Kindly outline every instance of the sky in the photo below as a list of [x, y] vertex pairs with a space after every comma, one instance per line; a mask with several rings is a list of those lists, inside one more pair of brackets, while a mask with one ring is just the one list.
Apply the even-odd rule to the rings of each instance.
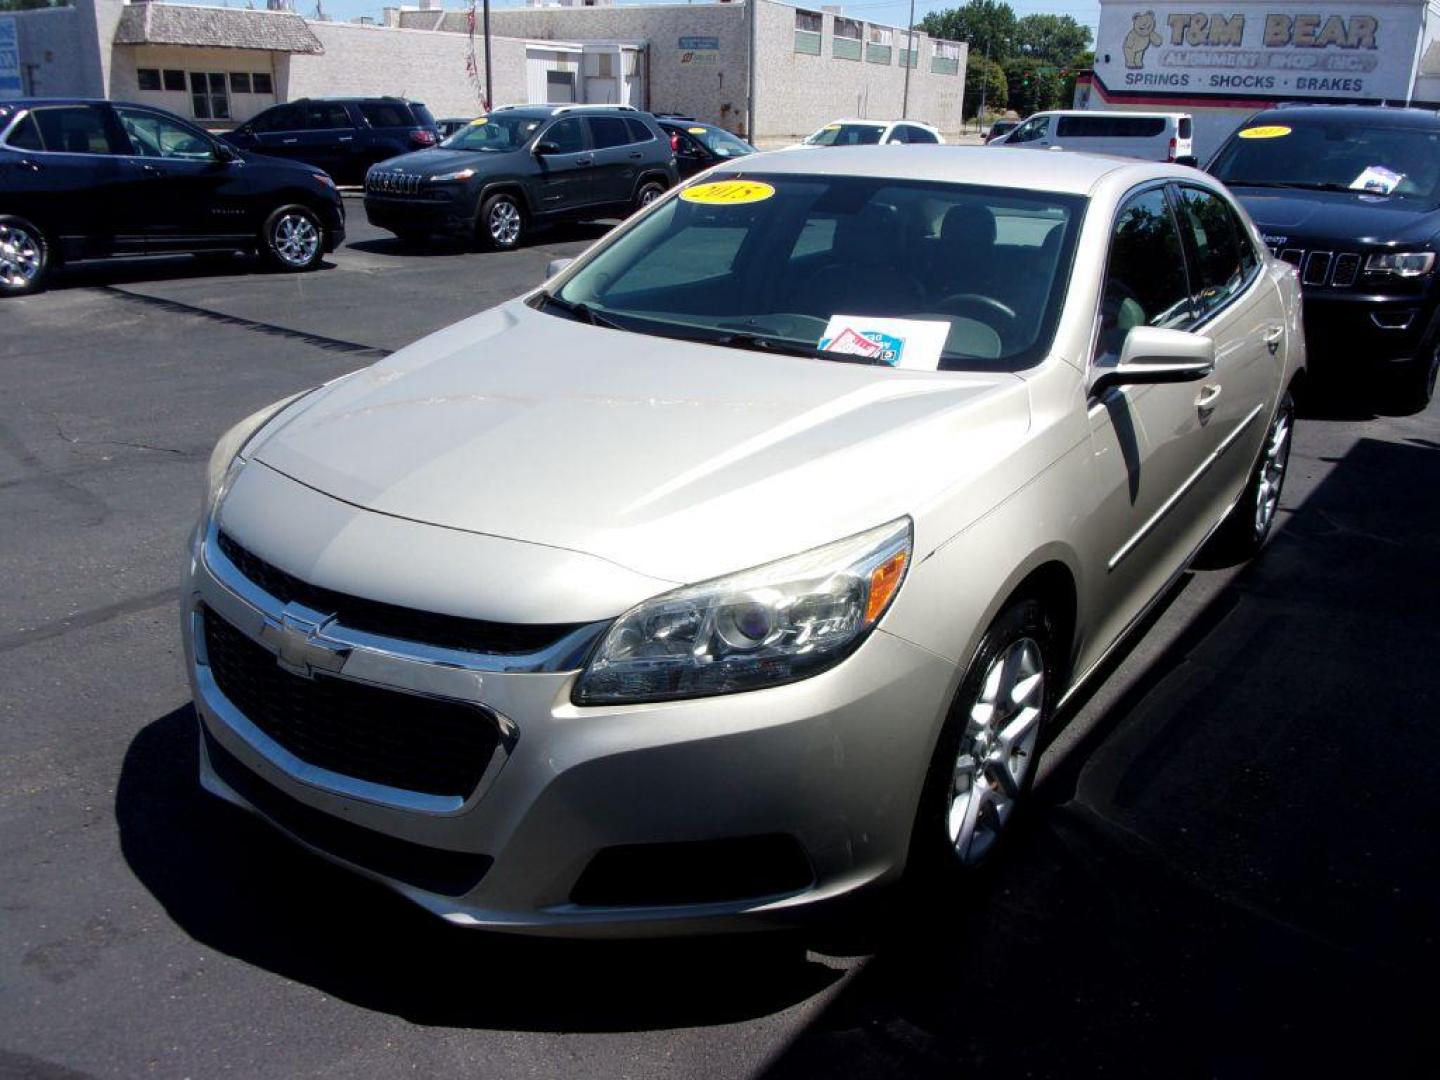
[[[1099, 19], [1099, 0], [1007, 0], [1018, 16], [1043, 13], [1068, 14], [1095, 32]], [[865, 20], [897, 26], [905, 26], [909, 16], [909, 0], [859, 0], [842, 4], [845, 14]], [[361, 15], [371, 15], [378, 20], [383, 6], [400, 6], [403, 0], [339, 0], [318, 0], [326, 14], [335, 19], [346, 21]], [[918, 23], [927, 12], [960, 6], [963, 0], [915, 0], [915, 18]], [[293, 0], [297, 12], [308, 17], [314, 17], [317, 0]], [[246, 7], [245, 0], [182, 0], [187, 3], [199, 3], [217, 6]], [[492, 9], [525, 6], [524, 0], [492, 0]], [[443, 0], [445, 7], [460, 9], [468, 5], [460, 0]], [[624, 6], [657, 0], [616, 0]], [[830, 4], [834, 0], [812, 0], [817, 7]], [[254, 0], [254, 7], [264, 7], [264, 0]], [[414, 6], [417, 0], [408, 0], [409, 6]]]

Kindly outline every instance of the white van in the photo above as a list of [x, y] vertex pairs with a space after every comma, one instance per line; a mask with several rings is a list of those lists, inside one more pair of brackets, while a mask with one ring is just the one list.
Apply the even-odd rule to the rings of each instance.
[[1083, 110], [1059, 110], [1033, 114], [1016, 128], [987, 145], [1041, 149], [1083, 151], [1194, 165], [1193, 146], [1193, 118], [1186, 113]]

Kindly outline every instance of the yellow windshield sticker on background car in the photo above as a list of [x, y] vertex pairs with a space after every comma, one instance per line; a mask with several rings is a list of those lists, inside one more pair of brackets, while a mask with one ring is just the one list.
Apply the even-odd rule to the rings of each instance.
[[481, 126], [488, 123], [488, 117], [481, 117], [475, 119], [470, 122], [470, 126]]
[[1290, 135], [1292, 130], [1289, 126], [1275, 125], [1269, 126], [1259, 126], [1243, 130], [1238, 133], [1241, 139], [1267, 139], [1284, 137]]
[[698, 135], [706, 134], [706, 129], [702, 127], [691, 127], [687, 129], [688, 133]]
[[753, 181], [733, 180], [700, 184], [682, 190], [680, 196], [683, 201], [708, 205], [742, 205], [766, 200], [774, 196], [776, 189], [769, 184]]
[[842, 125], [838, 124], [830, 124], [822, 128], [822, 130], [831, 131], [840, 130]]

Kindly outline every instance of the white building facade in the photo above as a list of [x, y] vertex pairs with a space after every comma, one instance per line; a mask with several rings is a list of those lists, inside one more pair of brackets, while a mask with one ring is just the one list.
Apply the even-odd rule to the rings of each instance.
[[[658, 112], [682, 113], [769, 143], [797, 138], [840, 116], [916, 119], [952, 134], [960, 130], [967, 47], [890, 27], [766, 0], [742, 3], [663, 4], [627, 7], [570, 5], [492, 11], [490, 47], [494, 104], [558, 102], [619, 103]], [[483, 38], [463, 11], [427, 7], [385, 9], [384, 26], [306, 19], [292, 12], [114, 0], [74, 0], [74, 7], [13, 14], [17, 72], [9, 84], [0, 78], [0, 96], [93, 96], [155, 104], [218, 129], [232, 128], [270, 105], [307, 96], [392, 95], [425, 102], [436, 116], [472, 116], [482, 111], [486, 76]]]
[[1203, 161], [1242, 120], [1257, 110], [1281, 103], [1296, 102], [1440, 106], [1440, 4], [1433, 0], [1355, 0], [1349, 3], [1245, 0], [1209, 5], [1141, 0], [1102, 0], [1093, 77], [1078, 90], [1079, 107], [1190, 112], [1196, 118], [1196, 154]]

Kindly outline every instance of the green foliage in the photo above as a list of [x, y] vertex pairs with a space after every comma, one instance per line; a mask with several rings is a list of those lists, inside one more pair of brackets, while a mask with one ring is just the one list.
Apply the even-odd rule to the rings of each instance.
[[972, 53], [967, 61], [964, 103], [964, 119], [974, 118], [980, 109], [983, 86], [986, 111], [990, 114], [1002, 112], [1007, 108], [1008, 90], [1004, 72], [1000, 64], [994, 60], [986, 61], [983, 55]]
[[1015, 57], [1006, 61], [1003, 66], [1008, 90], [1008, 105], [1023, 118], [1036, 112], [1060, 107], [1062, 89], [1061, 68], [1042, 60], [1028, 57]]
[[1091, 31], [1069, 15], [1033, 14], [1020, 19], [1016, 27], [1015, 43], [1017, 55], [1041, 60], [1060, 67], [1068, 67], [1091, 45]]
[[971, 61], [985, 56], [988, 48], [990, 59], [1001, 61], [1015, 54], [1017, 22], [1013, 8], [1002, 0], [971, 0], [962, 7], [927, 14], [919, 24], [921, 29], [932, 37], [968, 42]]

